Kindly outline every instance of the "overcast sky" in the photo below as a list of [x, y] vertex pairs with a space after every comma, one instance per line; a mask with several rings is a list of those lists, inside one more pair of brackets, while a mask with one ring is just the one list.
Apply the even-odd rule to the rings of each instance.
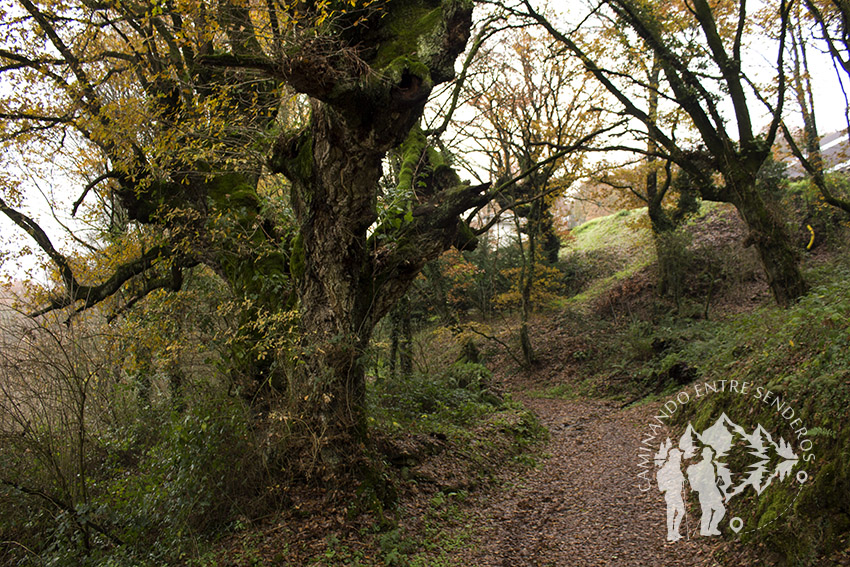
[[[811, 69], [815, 86], [816, 115], [820, 134], [825, 135], [847, 127], [845, 116], [845, 102], [831, 58], [825, 54], [812, 50], [809, 54]], [[57, 222], [52, 218], [43, 193], [48, 193], [52, 198], [62, 201], [57, 213], [61, 220], [70, 226], [74, 226], [70, 213], [71, 204], [82, 188], [73, 186], [66, 180], [57, 178], [39, 183], [40, 190], [34, 187], [28, 191], [24, 212], [35, 218], [48, 233], [57, 246], [64, 247], [69, 245], [69, 239], [62, 236], [63, 232]], [[3, 258], [3, 253], [17, 249], [28, 239], [22, 235], [22, 231], [0, 213], [0, 262]], [[9, 260], [0, 264], [0, 275], [20, 279], [37, 264], [33, 261], [21, 263]], [[790, 126], [800, 126], [800, 121], [795, 119], [799, 112], [795, 103], [789, 102], [785, 112]], [[9, 162], [15, 162], [7, 155], [0, 163], [4, 167], [10, 167]], [[775, 54], [765, 54], [765, 62], [775, 61]], [[5, 86], [0, 83], [0, 96]], [[29, 246], [36, 247], [33, 242], [28, 241]]]

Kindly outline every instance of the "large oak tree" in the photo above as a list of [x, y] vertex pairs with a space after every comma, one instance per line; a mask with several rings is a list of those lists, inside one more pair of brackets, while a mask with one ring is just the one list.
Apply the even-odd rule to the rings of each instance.
[[[0, 137], [19, 154], [50, 151], [70, 164], [85, 154], [86, 170], [81, 177], [78, 203], [105, 194], [112, 196], [130, 225], [144, 228], [143, 244], [103, 278], [85, 276], [17, 200], [20, 188], [2, 187], [0, 209], [35, 240], [56, 267], [64, 287], [44, 309], [84, 310], [125, 289], [132, 289], [138, 298], [157, 288], [180, 288], [183, 270], [201, 264], [213, 269], [242, 301], [245, 335], [233, 345], [235, 379], [251, 399], [282, 406], [295, 423], [301, 423], [319, 440], [326, 464], [334, 465], [341, 454], [357, 448], [365, 435], [363, 353], [375, 325], [404, 293], [425, 263], [453, 245], [461, 249], [474, 247], [477, 239], [459, 215], [495, 197], [489, 186], [464, 184], [417, 124], [434, 86], [453, 79], [455, 59], [465, 48], [472, 25], [472, 3], [467, 0], [366, 0], [311, 2], [269, 0], [264, 2], [174, 0], [139, 2], [132, 0], [80, 0], [67, 3], [22, 0], [6, 7], [0, 61], [4, 89], [0, 103]], [[391, 149], [402, 155], [399, 184], [407, 196], [406, 211], [378, 214], [383, 159]], [[297, 322], [292, 344], [275, 352], [257, 352], [251, 344], [294, 312]], [[289, 196], [282, 205], [265, 188], [277, 173], [284, 177]], [[305, 119], [292, 116], [293, 92], [310, 105]], [[276, 206], [291, 208], [290, 220], [274, 213]]]

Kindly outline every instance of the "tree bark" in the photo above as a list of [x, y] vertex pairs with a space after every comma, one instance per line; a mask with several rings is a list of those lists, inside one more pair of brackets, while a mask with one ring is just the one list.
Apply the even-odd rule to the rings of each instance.
[[750, 231], [746, 244], [755, 245], [771, 291], [777, 304], [786, 308], [807, 292], [808, 287], [799, 269], [799, 258], [791, 244], [782, 222], [776, 213], [770, 210], [756, 186], [756, 179], [752, 176], [748, 176], [743, 179], [733, 181], [735, 188], [740, 190], [733, 191], [731, 200], [743, 218]]
[[528, 332], [529, 321], [532, 308], [532, 300], [531, 296], [535, 277], [536, 244], [541, 208], [540, 199], [531, 204], [531, 208], [526, 218], [525, 232], [527, 237], [527, 250], [522, 252], [522, 244], [521, 231], [518, 235], [522, 263], [520, 275], [521, 314], [520, 337], [520, 344], [524, 362], [528, 367], [536, 362], [536, 356]]
[[[393, 25], [429, 25], [420, 32], [419, 45], [426, 41], [432, 51], [397, 57], [385, 63], [380, 48], [368, 64], [384, 66], [349, 83], [337, 79], [338, 87], [315, 89], [310, 124], [299, 132], [280, 137], [269, 163], [273, 171], [282, 173], [292, 182], [291, 200], [298, 226], [292, 253], [292, 276], [296, 282], [301, 335], [299, 361], [289, 373], [294, 407], [320, 444], [322, 466], [335, 470], [360, 454], [366, 438], [364, 353], [376, 324], [405, 293], [425, 263], [453, 245], [463, 248], [476, 245], [457, 217], [474, 204], [490, 197], [481, 192], [487, 188], [465, 186], [432, 148], [417, 124], [433, 85], [450, 77], [454, 59], [462, 50], [471, 30], [471, 3], [447, 0], [441, 3], [429, 0], [424, 15], [414, 10], [410, 22], [396, 21]], [[390, 149], [398, 148], [403, 159], [398, 182], [410, 191], [413, 202], [406, 218], [373, 226], [378, 218], [376, 202], [384, 157]], [[387, 18], [404, 18], [393, 13]]]
[[303, 258], [304, 264], [296, 268], [298, 300], [302, 333], [302, 360], [294, 375], [299, 383], [293, 390], [304, 400], [304, 414], [316, 418], [315, 427], [328, 436], [326, 445], [338, 447], [355, 444], [365, 439], [366, 427], [364, 411], [365, 377], [362, 355], [369, 342], [375, 321], [371, 316], [372, 286], [362, 268], [370, 264], [366, 246], [366, 231], [376, 218], [374, 190], [381, 176], [381, 148], [373, 148], [332, 109], [315, 104], [311, 133], [300, 138], [294, 159], [310, 160], [298, 165], [307, 169], [287, 172], [293, 184], [293, 204], [299, 223], [298, 257]]

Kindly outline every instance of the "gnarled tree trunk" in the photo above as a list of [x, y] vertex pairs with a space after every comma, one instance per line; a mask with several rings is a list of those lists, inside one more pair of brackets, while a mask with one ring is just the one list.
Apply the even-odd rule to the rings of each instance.
[[[292, 183], [292, 203], [299, 227], [292, 253], [302, 334], [301, 354], [291, 376], [301, 413], [322, 441], [322, 453], [326, 466], [335, 466], [348, 452], [357, 452], [366, 436], [364, 352], [376, 324], [404, 294], [423, 265], [451, 246], [472, 247], [476, 243], [457, 215], [490, 197], [481, 192], [487, 187], [464, 186], [429, 143], [417, 124], [433, 85], [452, 77], [454, 58], [463, 50], [471, 25], [471, 3], [453, 0], [429, 1], [375, 23], [391, 29], [408, 28], [419, 32], [399, 56], [386, 61], [386, 43], [369, 46], [361, 37], [360, 53], [374, 55], [362, 62], [372, 67], [368, 73], [356, 68], [351, 81], [340, 81], [334, 89], [315, 91], [310, 124], [301, 131], [282, 136], [270, 161], [273, 171], [283, 173]], [[383, 160], [389, 150], [400, 147], [403, 162], [399, 182], [409, 184], [411, 199], [409, 215], [395, 223], [377, 225], [376, 203]]]

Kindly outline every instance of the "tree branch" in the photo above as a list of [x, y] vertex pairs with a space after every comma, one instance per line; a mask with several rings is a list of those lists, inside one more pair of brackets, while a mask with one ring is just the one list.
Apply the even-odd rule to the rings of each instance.
[[[534, 164], [507, 181], [501, 183], [489, 192], [486, 200], [482, 206], [493, 200], [507, 188], [532, 175], [540, 169], [559, 160], [570, 153], [583, 149], [595, 138], [622, 125], [622, 121], [590, 133], [571, 144], [566, 145], [556, 144], [549, 144], [558, 151], [547, 158]], [[538, 200], [564, 188], [560, 186], [556, 186], [546, 191], [527, 199], [513, 202], [509, 206], [501, 208], [485, 225], [473, 231], [476, 235], [482, 234], [498, 222], [503, 212]], [[480, 211], [480, 207], [467, 216], [466, 221], [468, 225], [476, 214]]]
[[[656, 53], [662, 65], [666, 77], [675, 95], [676, 102], [687, 112], [711, 152], [715, 155], [721, 155], [731, 144], [723, 126], [724, 122], [718, 110], [711, 93], [707, 90], [697, 76], [687, 67], [686, 63], [669, 48], [655, 30], [651, 29], [644, 20], [639, 9], [634, 6], [630, 0], [609, 0], [609, 2], [621, 18], [634, 29], [650, 49]], [[660, 137], [657, 141], [667, 144]], [[635, 116], [645, 123], [649, 127], [641, 117]], [[708, 115], [703, 107], [707, 108]]]
[[157, 259], [169, 255], [170, 250], [163, 246], [155, 246], [144, 253], [140, 257], [117, 267], [111, 277], [98, 285], [80, 285], [75, 276], [67, 258], [56, 249], [43, 229], [30, 217], [10, 207], [0, 197], [0, 211], [30, 235], [48, 256], [58, 270], [66, 292], [63, 296], [53, 298], [48, 305], [30, 314], [31, 317], [36, 317], [52, 311], [73, 305], [80, 299], [85, 302], [79, 310], [87, 309], [106, 299], [118, 291], [125, 282], [151, 268]]
[[445, 132], [450, 123], [454, 113], [458, 106], [460, 94], [463, 88], [470, 67], [475, 57], [485, 41], [500, 31], [498, 28], [490, 28], [489, 26], [500, 19], [500, 16], [491, 16], [482, 24], [482, 28], [476, 36], [468, 50], [467, 56], [464, 61], [460, 74], [456, 79], [449, 107], [446, 112], [443, 122], [436, 128], [428, 133], [426, 130], [426, 135], [433, 134], [439, 136]]
[[784, 121], [782, 121], [781, 126], [784, 136], [789, 145], [792, 153], [811, 177], [827, 203], [844, 211], [850, 214], [850, 201], [844, 200], [837, 197], [832, 194], [828, 187], [824, 173], [822, 168], [818, 167], [805, 156], [791, 134]]
[[181, 262], [175, 262], [172, 266], [171, 273], [167, 276], [152, 279], [147, 281], [142, 289], [126, 303], [118, 309], [107, 318], [107, 322], [112, 322], [119, 316], [128, 311], [139, 302], [153, 292], [160, 289], [166, 289], [170, 291], [178, 291], [182, 288], [183, 282], [183, 270], [196, 266], [200, 263], [195, 260]]
[[69, 124], [73, 122], [72, 118], [68, 116], [51, 116], [20, 112], [0, 112], [0, 119], [15, 120], [28, 120], [40, 122], [45, 122], [52, 125], [59, 124]]
[[79, 198], [74, 203], [72, 209], [72, 216], [75, 216], [78, 209], [81, 204], [90, 190], [103, 181], [107, 179], [118, 179], [119, 177], [114, 171], [109, 171], [98, 176], [84, 187], [83, 191]]
[[[706, 0], [693, 0], [694, 14], [702, 30], [714, 60], [719, 67], [731, 99], [738, 127], [739, 141], [742, 145], [749, 144], [753, 136], [752, 122], [748, 109], [745, 93], [740, 81], [741, 66], [739, 60], [730, 59], [723, 44], [711, 7]], [[746, 15], [745, 8], [745, 2], [742, 1], [739, 11], [739, 26], [743, 27], [743, 19]], [[720, 126], [719, 122], [716, 126]]]
[[56, 250], [47, 234], [44, 231], [35, 221], [26, 215], [8, 206], [4, 200], [0, 197], [0, 212], [2, 212], [11, 220], [31, 236], [57, 267], [66, 290], [71, 294], [80, 287], [75, 278], [67, 259], [60, 253]]
[[114, 295], [121, 287], [125, 283], [134, 277], [143, 273], [152, 267], [157, 259], [168, 255], [171, 251], [161, 245], [148, 250], [140, 257], [117, 267], [110, 278], [98, 285], [88, 286], [77, 285], [64, 296], [54, 298], [49, 305], [31, 314], [32, 318], [55, 310], [74, 305], [78, 301], [85, 302], [76, 311], [82, 311], [95, 305]]

